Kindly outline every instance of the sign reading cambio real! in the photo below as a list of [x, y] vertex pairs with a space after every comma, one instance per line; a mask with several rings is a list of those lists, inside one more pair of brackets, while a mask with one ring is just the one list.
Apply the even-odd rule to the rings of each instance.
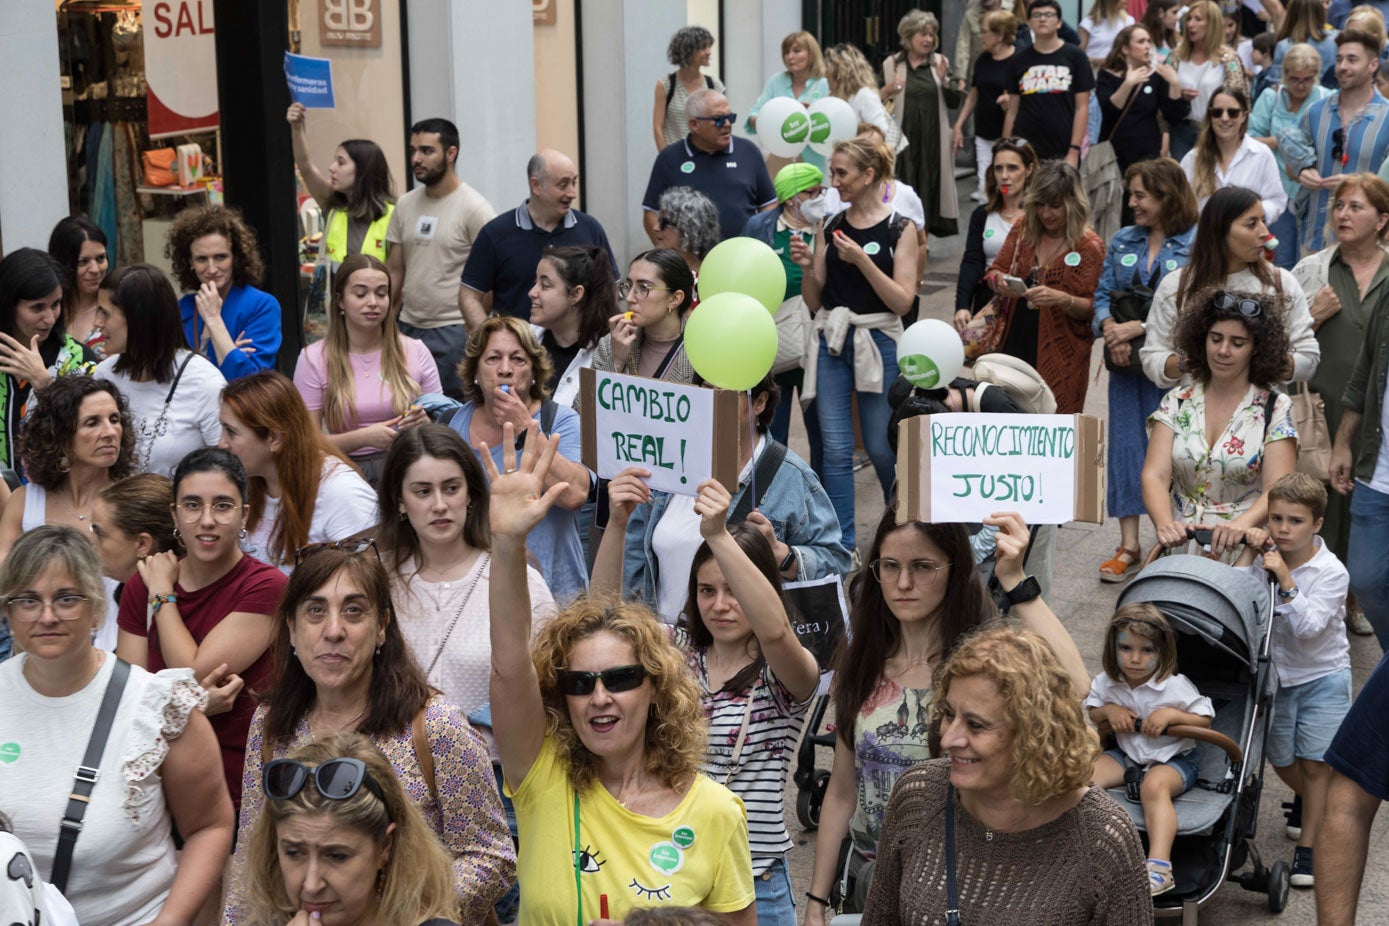
[[899, 424], [898, 485], [905, 504], [899, 506], [899, 521], [976, 522], [996, 512], [1018, 512], [1028, 524], [1060, 524], [1074, 520], [1102, 523], [1104, 518], [1105, 474], [1104, 421], [1085, 415], [986, 414], [974, 413], [913, 417]]
[[380, 0], [321, 0], [319, 26], [320, 45], [327, 46], [381, 47], [381, 19]]
[[152, 137], [214, 129], [218, 126], [218, 95], [212, 0], [146, 0], [143, 18], [143, 40], [147, 81], [148, 131]]
[[738, 392], [673, 384], [648, 378], [588, 370], [581, 370], [582, 455], [584, 464], [603, 478], [611, 479], [631, 466], [643, 467], [652, 474], [646, 481], [652, 489], [690, 496], [696, 495], [699, 484], [711, 476], [736, 492], [739, 454]]

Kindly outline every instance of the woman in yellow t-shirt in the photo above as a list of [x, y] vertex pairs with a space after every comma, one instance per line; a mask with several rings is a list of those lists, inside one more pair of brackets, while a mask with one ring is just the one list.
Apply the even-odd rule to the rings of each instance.
[[522, 886], [520, 921], [532, 926], [621, 919], [632, 909], [665, 905], [698, 906], [723, 915], [730, 924], [756, 923], [747, 822], [742, 802], [724, 787], [699, 773], [707, 741], [697, 684], [660, 621], [642, 605], [580, 598], [543, 627], [529, 647], [531, 612], [526, 573], [526, 538], [567, 486], [543, 487], [558, 444], [531, 427], [519, 462], [509, 422], [503, 430], [503, 472], [498, 472], [489, 451], [482, 454], [491, 487], [492, 568], [490, 586], [493, 730], [518, 822], [518, 880]]

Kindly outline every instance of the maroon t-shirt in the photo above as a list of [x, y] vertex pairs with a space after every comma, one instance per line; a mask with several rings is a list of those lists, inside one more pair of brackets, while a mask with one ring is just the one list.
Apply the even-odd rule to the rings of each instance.
[[[250, 556], [243, 556], [225, 576], [201, 589], [191, 592], [176, 584], [177, 607], [190, 633], [199, 645], [227, 615], [234, 612], [274, 615], [287, 582], [287, 577], [278, 569]], [[220, 745], [226, 780], [234, 803], [239, 807], [245, 749], [249, 725], [256, 706], [250, 692], [267, 690], [271, 684], [272, 654], [268, 649], [254, 663], [241, 673], [246, 685], [229, 711], [209, 718]], [[148, 639], [148, 671], [155, 672], [167, 668], [158, 639], [157, 626], [146, 619], [149, 591], [137, 572], [126, 584], [122, 592], [118, 618], [119, 629]]]

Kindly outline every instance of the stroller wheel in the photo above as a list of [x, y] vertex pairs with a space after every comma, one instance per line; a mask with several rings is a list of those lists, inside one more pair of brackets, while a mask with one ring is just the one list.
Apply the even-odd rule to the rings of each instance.
[[815, 771], [811, 787], [800, 789], [797, 799], [797, 817], [804, 828], [808, 830], [818, 829], [822, 802], [830, 777], [830, 771], [819, 769]]
[[1290, 869], [1286, 861], [1279, 860], [1270, 867], [1268, 877], [1268, 907], [1271, 913], [1281, 913], [1286, 908], [1290, 889]]

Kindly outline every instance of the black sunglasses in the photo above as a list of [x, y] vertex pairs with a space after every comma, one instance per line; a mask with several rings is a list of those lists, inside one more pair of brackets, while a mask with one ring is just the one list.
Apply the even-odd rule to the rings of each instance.
[[1212, 299], [1212, 304], [1216, 309], [1227, 310], [1237, 309], [1244, 317], [1259, 317], [1262, 313], [1262, 306], [1257, 300], [1246, 298], [1237, 298], [1226, 292], [1219, 292]]
[[305, 560], [328, 550], [339, 550], [351, 554], [358, 554], [370, 549], [380, 558], [380, 554], [374, 538], [358, 538], [338, 541], [318, 542], [299, 547], [295, 551], [295, 566], [299, 565]]
[[590, 695], [595, 689], [596, 683], [601, 679], [605, 689], [611, 693], [627, 691], [639, 687], [646, 677], [646, 671], [643, 665], [628, 665], [610, 668], [600, 672], [588, 671], [562, 670], [559, 674], [559, 688], [563, 694], [577, 696]]
[[274, 800], [289, 800], [298, 795], [311, 778], [320, 795], [330, 800], [348, 800], [363, 786], [385, 804], [384, 793], [370, 775], [362, 761], [354, 758], [334, 758], [313, 768], [293, 759], [275, 759], [264, 766], [262, 777], [263, 788], [266, 796]]
[[697, 121], [705, 121], [713, 123], [714, 126], [720, 128], [736, 123], [737, 119], [737, 114], [732, 112], [720, 115], [692, 117]]
[[1243, 110], [1238, 107], [1229, 107], [1225, 108], [1217, 107], [1213, 107], [1207, 110], [1213, 119], [1225, 118], [1236, 119], [1243, 115]]

